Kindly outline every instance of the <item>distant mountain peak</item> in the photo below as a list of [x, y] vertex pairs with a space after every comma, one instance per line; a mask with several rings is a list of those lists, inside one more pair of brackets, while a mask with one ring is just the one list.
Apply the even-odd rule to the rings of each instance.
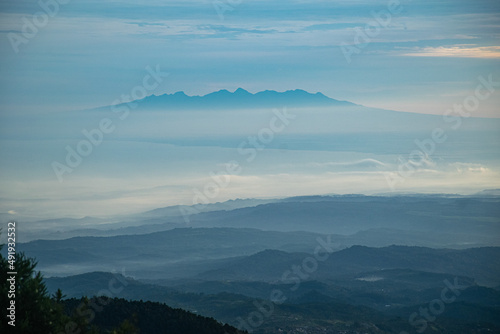
[[319, 92], [315, 93], [310, 93], [302, 89], [288, 90], [284, 92], [279, 92], [272, 90], [266, 90], [255, 93], [252, 93], [240, 87], [233, 92], [223, 89], [201, 96], [190, 96], [181, 91], [172, 94], [154, 95], [149, 96], [141, 100], [141, 106], [146, 108], [167, 109], [193, 109], [256, 108], [269, 108], [289, 106], [294, 107], [301, 106], [305, 107], [309, 106], [311, 107], [341, 105], [354, 105], [353, 103], [332, 99]]
[[[174, 92], [173, 96], [187, 96], [183, 91], [179, 91], [175, 93]], [[165, 95], [167, 95], [166, 93]]]
[[226, 89], [222, 89], [218, 91], [210, 94], [206, 94], [208, 95], [215, 94], [233, 94]]
[[242, 88], [239, 88], [235, 90], [233, 94], [237, 94], [242, 95], [240, 94], [248, 95], [252, 95], [251, 93], [246, 90]]
[[482, 196], [500, 196], [500, 189], [487, 189], [485, 190], [484, 190], [475, 194], [475, 195]]

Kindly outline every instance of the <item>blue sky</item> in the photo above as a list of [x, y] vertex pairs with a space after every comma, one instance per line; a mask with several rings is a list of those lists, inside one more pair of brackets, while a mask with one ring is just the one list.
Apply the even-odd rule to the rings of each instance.
[[[170, 74], [150, 94], [161, 94], [183, 91], [190, 95], [202, 95], [222, 89], [233, 91], [239, 86], [253, 93], [264, 90], [282, 91], [300, 89], [367, 106], [402, 111], [442, 115], [455, 104], [474, 94], [480, 77], [500, 82], [500, 2], [486, 0], [400, 1], [325, 1], [291, 0], [287, 1], [211, 0], [164, 1], [74, 0], [48, 7], [51, 15], [45, 23], [39, 1], [0, 0], [0, 213], [49, 216], [105, 215], [124, 211], [133, 212], [174, 204], [190, 204], [194, 190], [210, 183], [210, 172], [223, 170], [230, 159], [242, 159], [235, 147], [210, 145], [201, 141], [190, 146], [165, 141], [165, 130], [182, 137], [183, 130], [193, 135], [200, 131], [208, 136], [233, 135], [227, 142], [240, 143], [266, 125], [274, 114], [269, 110], [259, 110], [242, 116], [200, 113], [171, 114], [178, 122], [161, 115], [132, 116], [125, 122], [115, 124], [117, 128], [63, 183], [58, 183], [50, 163], [64, 159], [66, 145], [75, 146], [82, 138], [81, 130], [95, 127], [101, 116], [77, 116], [67, 112], [109, 105], [142, 83], [148, 66]], [[244, 170], [214, 201], [234, 198], [336, 193], [373, 193], [389, 191], [383, 173], [398, 171], [398, 154], [407, 157], [414, 148], [413, 140], [429, 136], [435, 125], [417, 135], [395, 127], [392, 132], [400, 137], [387, 137], [387, 142], [402, 140], [407, 146], [395, 147], [388, 153], [365, 148], [349, 152], [327, 148], [287, 149], [298, 143], [297, 134], [324, 131], [336, 120], [329, 112], [297, 110], [300, 119]], [[474, 193], [485, 188], [500, 187], [500, 160], [494, 150], [499, 131], [489, 130], [482, 139], [485, 149], [475, 156], [474, 149], [482, 142], [458, 137], [441, 146], [435, 156], [428, 157], [424, 167], [398, 186], [398, 191]], [[500, 118], [500, 89], [496, 89], [471, 115]], [[39, 26], [35, 33], [28, 30], [35, 16]], [[374, 138], [361, 136], [354, 139], [360, 142]], [[345, 50], [356, 50], [347, 60]], [[440, 117], [435, 127], [444, 126]], [[40, 1], [53, 4], [56, 0]]]
[[[452, 103], [474, 89], [478, 76], [492, 73], [500, 80], [499, 62], [500, 58], [500, 6], [497, 1], [402, 1], [386, 26], [382, 26], [365, 45], [355, 45], [360, 51], [347, 62], [340, 48], [343, 43], [353, 44], [356, 34], [374, 20], [373, 13], [387, 12], [390, 1], [164, 1], [72, 1], [59, 7], [56, 15], [26, 44], [20, 44], [18, 53], [14, 52], [7, 37], [9, 32], [20, 32], [23, 26], [22, 17], [30, 18], [41, 9], [36, 1], [1, 1], [0, 56], [2, 60], [1, 103], [5, 108], [29, 112], [35, 107], [50, 110], [64, 110], [107, 105], [140, 81], [145, 66], [158, 64], [172, 75], [154, 94], [169, 93], [182, 90], [191, 95], [199, 95], [225, 88], [231, 90], [242, 87], [252, 92], [268, 89], [281, 91], [299, 88], [314, 92], [320, 91], [329, 96], [370, 106], [399, 110], [440, 114]], [[498, 116], [499, 97], [497, 93], [477, 113], [482, 116]], [[222, 8], [223, 16], [218, 15], [216, 7]]]

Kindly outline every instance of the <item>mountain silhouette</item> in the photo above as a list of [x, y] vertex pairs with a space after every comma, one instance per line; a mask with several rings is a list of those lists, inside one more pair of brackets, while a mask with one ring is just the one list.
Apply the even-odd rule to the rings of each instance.
[[314, 94], [299, 89], [282, 92], [267, 90], [253, 94], [242, 88], [239, 88], [233, 92], [224, 89], [201, 96], [188, 96], [182, 91], [171, 94], [153, 95], [147, 97], [139, 101], [142, 108], [161, 109], [212, 109], [214, 108], [221, 109], [238, 108], [236, 109], [262, 107], [268, 108], [271, 107], [317, 106], [350, 105], [356, 105], [350, 102], [336, 100], [326, 96], [319, 92]]

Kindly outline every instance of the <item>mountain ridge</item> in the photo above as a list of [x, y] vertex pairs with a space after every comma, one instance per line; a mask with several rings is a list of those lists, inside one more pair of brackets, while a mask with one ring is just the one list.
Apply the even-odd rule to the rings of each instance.
[[176, 108], [187, 109], [192, 108], [203, 109], [218, 108], [251, 107], [302, 106], [357, 106], [357, 104], [347, 101], [337, 100], [329, 97], [320, 92], [310, 93], [304, 90], [298, 89], [281, 92], [273, 90], [266, 90], [255, 93], [251, 93], [243, 88], [239, 88], [232, 92], [224, 89], [203, 95], [188, 95], [183, 91], [178, 91], [172, 94], [150, 95], [135, 101], [140, 103], [141, 107], [152, 108]]
[[[478, 284], [491, 287], [498, 286], [498, 261], [493, 261], [500, 253], [500, 247], [482, 247], [460, 250], [443, 248], [439, 249], [424, 247], [393, 245], [385, 247], [370, 247], [358, 245], [353, 246], [333, 252], [319, 265], [314, 272], [310, 272], [307, 278], [315, 280], [326, 280], [341, 277], [345, 275], [354, 275], [364, 273], [362, 272], [401, 269], [414, 270], [437, 274], [448, 274], [473, 278]], [[196, 278], [211, 281], [231, 280], [236, 281], [262, 281], [273, 282], [280, 279], [283, 283], [293, 283], [292, 275], [284, 275], [290, 268], [307, 258], [307, 254], [296, 252], [286, 252], [278, 250], [264, 250], [249, 256], [243, 257], [231, 263], [227, 263], [218, 268], [198, 274]]]

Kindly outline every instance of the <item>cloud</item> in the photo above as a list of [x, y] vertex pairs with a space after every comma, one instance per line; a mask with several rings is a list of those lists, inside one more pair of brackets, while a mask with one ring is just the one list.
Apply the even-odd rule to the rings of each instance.
[[7, 213], [10, 215], [14, 215], [18, 213], [17, 212], [13, 210], [9, 210]]
[[347, 162], [337, 162], [315, 163], [309, 164], [314, 167], [325, 167], [334, 169], [355, 171], [358, 170], [378, 170], [385, 169], [389, 166], [375, 159], [362, 159], [357, 161]]
[[475, 47], [467, 45], [457, 45], [455, 46], [425, 47], [421, 48], [415, 48], [414, 51], [402, 54], [402, 56], [427, 57], [442, 57], [465, 58], [479, 58], [496, 59], [500, 58], [500, 46], [489, 46]]
[[459, 174], [470, 173], [486, 173], [490, 172], [490, 169], [480, 164], [470, 163], [465, 163], [457, 162], [449, 165]]

